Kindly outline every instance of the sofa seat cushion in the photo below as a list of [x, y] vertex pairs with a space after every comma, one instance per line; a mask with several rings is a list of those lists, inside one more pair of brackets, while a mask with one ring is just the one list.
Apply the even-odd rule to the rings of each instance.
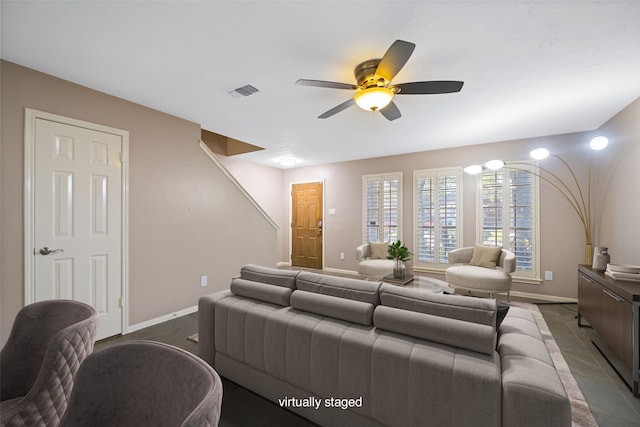
[[499, 267], [493, 269], [482, 267], [467, 265], [451, 266], [446, 269], [446, 280], [450, 285], [459, 286], [470, 289], [480, 290], [503, 291], [510, 290], [512, 281], [511, 276], [503, 269]]
[[358, 265], [358, 272], [365, 276], [384, 276], [391, 273], [393, 269], [395, 261], [386, 259], [366, 259], [361, 261]]

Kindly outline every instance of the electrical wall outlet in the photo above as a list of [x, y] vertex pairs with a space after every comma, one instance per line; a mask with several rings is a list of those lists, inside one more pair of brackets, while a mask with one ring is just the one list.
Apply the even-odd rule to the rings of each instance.
[[208, 276], [206, 275], [202, 275], [200, 279], [200, 286], [202, 287], [206, 287], [208, 283]]
[[545, 271], [544, 278], [545, 281], [552, 281], [553, 279], [553, 272], [551, 271]]
[[340, 253], [340, 260], [345, 260], [345, 253]]

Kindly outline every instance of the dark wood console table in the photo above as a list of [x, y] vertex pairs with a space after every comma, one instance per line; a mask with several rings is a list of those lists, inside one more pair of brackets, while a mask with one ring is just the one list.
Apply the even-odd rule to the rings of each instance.
[[[604, 271], [595, 270], [585, 265], [580, 265], [578, 269], [578, 326], [583, 327], [582, 321], [584, 316], [596, 333], [597, 337], [591, 336], [592, 341], [631, 389], [635, 397], [640, 396], [640, 282], [614, 280], [604, 275]], [[599, 345], [599, 341], [603, 341], [605, 345]]]

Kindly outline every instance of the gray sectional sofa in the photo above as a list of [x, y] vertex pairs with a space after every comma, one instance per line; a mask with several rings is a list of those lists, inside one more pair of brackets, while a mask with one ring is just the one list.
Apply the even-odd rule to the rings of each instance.
[[384, 283], [248, 265], [231, 281], [230, 288], [201, 298], [199, 302], [199, 354], [221, 375], [317, 423], [327, 426], [549, 426], [571, 426], [571, 415], [569, 401], [533, 316], [527, 310], [511, 307], [497, 329], [497, 305], [495, 300], [431, 293]]

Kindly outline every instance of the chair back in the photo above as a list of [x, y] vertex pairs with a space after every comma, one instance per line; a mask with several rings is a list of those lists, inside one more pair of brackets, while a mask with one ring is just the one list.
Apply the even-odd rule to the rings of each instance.
[[211, 366], [195, 355], [170, 345], [149, 341], [128, 341], [111, 346], [93, 354], [84, 361], [78, 373], [67, 411], [61, 423], [63, 427], [105, 426], [135, 427], [142, 426], [216, 426], [219, 420], [222, 398], [222, 384], [220, 378]]
[[73, 387], [75, 375], [81, 363], [93, 350], [98, 323], [98, 313], [94, 308], [81, 302], [66, 300], [49, 300], [28, 305], [21, 309], [16, 317], [10, 335], [0, 354], [0, 368], [1, 398], [3, 402], [14, 398], [10, 405], [3, 404], [1, 419], [2, 425], [38, 425], [57, 426], [66, 409], [67, 403]]

